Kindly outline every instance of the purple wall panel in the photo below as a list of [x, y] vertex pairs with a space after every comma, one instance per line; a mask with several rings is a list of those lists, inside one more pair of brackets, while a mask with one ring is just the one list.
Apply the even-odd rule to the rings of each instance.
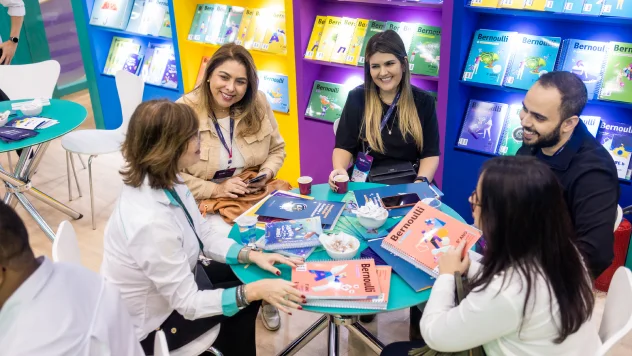
[[[300, 6], [294, 6], [296, 48], [297, 92], [299, 116], [299, 134], [301, 169], [301, 174], [310, 176], [314, 178], [314, 183], [325, 183], [331, 169], [331, 155], [333, 150], [335, 137], [331, 123], [305, 118], [303, 114], [308, 102], [314, 80], [344, 83], [351, 77], [357, 77], [363, 80], [363, 69], [350, 67], [336, 67], [302, 59], [304, 51], [308, 43], [316, 15], [323, 15], [372, 19], [384, 21], [417, 22], [435, 26], [440, 26], [444, 29], [442, 50], [447, 47], [443, 42], [450, 40], [444, 33], [451, 28], [451, 24], [442, 25], [442, 21], [450, 17], [438, 10], [425, 8], [328, 1], [310, 0], [300, 0]], [[417, 77], [412, 80], [413, 84], [423, 89], [435, 91], [439, 91], [439, 100], [442, 96], [441, 85], [434, 81], [425, 80]], [[441, 137], [444, 138], [445, 126], [445, 108], [448, 100], [444, 100], [444, 105], [438, 104], [438, 113]], [[444, 58], [449, 58], [449, 54], [442, 53], [442, 67]], [[441, 167], [436, 176], [440, 182], [441, 176]]]

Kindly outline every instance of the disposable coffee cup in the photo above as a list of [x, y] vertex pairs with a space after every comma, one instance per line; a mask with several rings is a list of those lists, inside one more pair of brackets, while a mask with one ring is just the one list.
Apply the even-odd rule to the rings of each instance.
[[336, 193], [342, 194], [346, 194], [348, 191], [348, 187], [349, 177], [345, 175], [338, 175], [334, 177], [334, 182], [337, 188]]
[[256, 241], [256, 225], [259, 219], [255, 216], [244, 216], [234, 222], [236, 222], [239, 228], [240, 236], [241, 241], [243, 245], [254, 245]]
[[305, 195], [310, 195], [311, 193], [312, 181], [313, 181], [312, 177], [307, 176], [303, 176], [298, 179], [300, 194]]

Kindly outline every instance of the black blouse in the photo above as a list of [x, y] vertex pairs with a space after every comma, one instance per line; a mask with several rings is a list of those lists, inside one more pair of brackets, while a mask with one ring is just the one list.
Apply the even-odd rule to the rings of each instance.
[[[434, 97], [419, 88], [412, 86], [413, 97], [422, 128], [423, 138], [423, 146], [420, 153], [413, 138], [410, 134], [405, 142], [399, 127], [399, 120], [398, 107], [394, 110], [381, 133], [384, 144], [385, 153], [383, 154], [372, 150], [368, 153], [373, 157], [373, 163], [391, 159], [408, 161], [414, 163], [421, 159], [440, 155], [440, 141]], [[364, 122], [365, 95], [364, 86], [362, 85], [350, 91], [345, 105], [343, 109], [336, 134], [336, 142], [335, 147], [348, 151], [355, 157], [357, 153], [363, 150], [363, 140], [364, 147], [368, 148], [365, 129], [360, 132]], [[389, 105], [382, 103], [384, 114], [388, 110]], [[391, 134], [388, 133], [391, 128]]]

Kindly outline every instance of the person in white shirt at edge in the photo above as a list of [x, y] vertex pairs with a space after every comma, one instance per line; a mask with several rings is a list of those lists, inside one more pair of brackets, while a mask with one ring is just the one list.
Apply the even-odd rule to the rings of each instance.
[[[253, 263], [277, 276], [282, 274], [273, 264], [280, 263], [293, 267], [303, 262], [302, 259], [253, 251], [224, 236], [211, 234], [208, 221], [201, 216], [194, 198], [178, 173], [183, 169], [198, 162], [200, 158], [199, 122], [193, 109], [187, 105], [163, 100], [154, 100], [141, 103], [131, 118], [122, 150], [127, 165], [121, 172], [125, 184], [106, 227], [104, 239], [104, 254], [101, 272], [109, 282], [119, 287], [124, 302], [127, 306], [136, 326], [137, 335], [146, 354], [152, 355], [156, 329], [164, 329], [171, 356], [200, 354], [212, 346], [227, 356], [241, 356], [256, 355], [255, 324], [261, 299], [291, 315], [290, 309], [302, 309], [305, 298], [291, 282], [278, 278], [264, 279], [244, 286], [233, 273], [228, 264]], [[197, 283], [205, 272], [213, 286], [210, 290], [201, 290]], [[203, 268], [195, 268], [201, 253], [212, 260]], [[285, 269], [284, 274], [289, 275], [291, 270]]]
[[43, 356], [72, 355], [92, 356], [145, 355], [135, 335], [131, 319], [117, 289], [104, 281], [103, 277], [76, 264], [55, 263], [44, 256], [36, 258], [29, 244], [27, 231], [23, 222], [12, 208], [0, 201], [0, 354], [9, 356]]
[[[554, 173], [543, 163], [532, 157], [499, 157], [488, 160], [483, 166], [476, 189], [469, 198], [472, 209], [475, 226], [482, 230], [487, 242], [486, 250], [480, 263], [470, 261], [468, 254], [462, 259], [464, 244], [451, 249], [439, 258], [439, 276], [434, 285], [420, 324], [423, 339], [431, 349], [444, 352], [464, 351], [482, 345], [487, 355], [595, 355], [601, 345], [596, 326], [591, 322], [594, 300], [589, 275], [578, 250], [572, 242], [574, 232], [561, 187]], [[472, 290], [459, 305], [455, 306], [455, 271], [467, 274]], [[424, 346], [422, 341], [415, 343], [394, 343], [384, 349], [381, 355], [408, 355], [409, 349]]]
[[0, 5], [6, 7], [8, 10], [8, 14], [11, 18], [11, 25], [9, 37], [7, 41], [3, 42], [0, 36], [0, 65], [5, 64], [10, 64], [15, 54], [18, 44], [20, 33], [22, 27], [25, 14], [25, 8], [23, 0], [0, 0]]

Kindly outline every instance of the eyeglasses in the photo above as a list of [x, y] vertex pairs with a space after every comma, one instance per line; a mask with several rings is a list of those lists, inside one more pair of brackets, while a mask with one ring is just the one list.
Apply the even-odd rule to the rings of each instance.
[[469, 200], [472, 212], [475, 210], [476, 206], [481, 206], [481, 204], [480, 204], [476, 190], [474, 190], [471, 194], [469, 198]]

